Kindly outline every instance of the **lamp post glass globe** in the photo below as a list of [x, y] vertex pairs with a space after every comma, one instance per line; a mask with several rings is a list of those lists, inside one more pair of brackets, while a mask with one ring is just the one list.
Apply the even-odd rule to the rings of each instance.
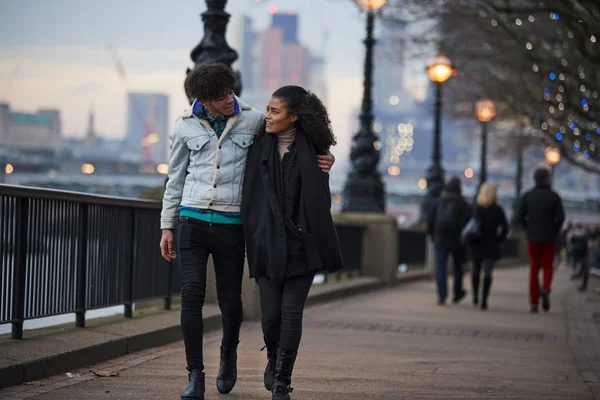
[[452, 64], [449, 58], [442, 55], [440, 55], [433, 58], [428, 62], [426, 70], [430, 79], [434, 82], [438, 83], [442, 83], [449, 79], [454, 73], [454, 69], [452, 68]]
[[475, 110], [476, 115], [478, 119], [482, 122], [488, 122], [492, 120], [496, 115], [496, 109], [495, 105], [493, 101], [489, 99], [481, 99], [476, 103]]
[[556, 164], [560, 161], [561, 157], [560, 151], [556, 148], [550, 147], [546, 149], [545, 154], [545, 158], [547, 163], [552, 166]]
[[387, 2], [387, 0], [355, 0], [357, 4], [365, 10], [374, 11], [381, 9]]

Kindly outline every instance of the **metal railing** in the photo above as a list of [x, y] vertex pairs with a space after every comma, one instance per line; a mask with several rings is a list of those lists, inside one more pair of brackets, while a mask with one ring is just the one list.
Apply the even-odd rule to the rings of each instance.
[[179, 274], [172, 266], [161, 258], [158, 246], [160, 239], [160, 202], [108, 197], [61, 191], [0, 185], [0, 324], [12, 323], [12, 338], [21, 340], [25, 320], [75, 312], [77, 327], [85, 327], [85, 311], [124, 304], [124, 316], [131, 318], [134, 301], [165, 298], [165, 308], [170, 308], [172, 294], [179, 289]]
[[[0, 324], [12, 323], [12, 339], [23, 339], [23, 321], [75, 312], [77, 327], [85, 327], [86, 311], [120, 305], [124, 305], [124, 316], [131, 319], [134, 302], [164, 298], [164, 309], [171, 309], [172, 295], [180, 293], [180, 275], [176, 262], [168, 263], [161, 257], [159, 248], [161, 203], [156, 201], [110, 197], [64, 191], [5, 185], [0, 185]], [[348, 278], [362, 275], [363, 226], [338, 226], [337, 229], [346, 270], [341, 274], [335, 274], [338, 280], [344, 275]]]
[[407, 270], [424, 269], [426, 263], [427, 245], [427, 236], [425, 231], [419, 230], [399, 229], [397, 232], [398, 247], [398, 265], [406, 264]]

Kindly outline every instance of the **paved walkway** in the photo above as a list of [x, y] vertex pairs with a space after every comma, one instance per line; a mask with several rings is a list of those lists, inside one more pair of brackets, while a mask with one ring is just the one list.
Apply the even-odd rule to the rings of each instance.
[[[335, 399], [354, 400], [377, 399], [589, 399], [600, 398], [600, 333], [600, 296], [593, 292], [598, 283], [594, 281], [588, 294], [577, 293], [565, 269], [559, 270], [556, 278], [552, 309], [549, 314], [529, 315], [526, 293], [527, 273], [525, 268], [497, 270], [488, 313], [473, 309], [470, 299], [459, 305], [437, 306], [432, 282], [421, 281], [310, 308], [305, 313], [305, 331], [293, 380], [293, 400], [309, 399], [320, 400]], [[0, 398], [7, 399], [177, 399], [186, 382], [182, 341], [178, 343], [133, 354], [92, 367], [96, 370], [120, 373], [118, 377], [95, 377], [87, 369], [0, 391]], [[219, 397], [214, 384], [218, 363], [219, 332], [210, 333], [205, 339], [207, 376], [207, 399], [269, 399], [270, 395], [261, 387], [266, 355], [258, 351], [262, 347], [260, 325], [247, 322], [244, 326], [240, 347], [239, 379], [233, 394]]]

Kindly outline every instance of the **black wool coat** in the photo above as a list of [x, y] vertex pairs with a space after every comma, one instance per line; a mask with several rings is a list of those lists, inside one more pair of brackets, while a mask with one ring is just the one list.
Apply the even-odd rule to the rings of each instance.
[[480, 228], [481, 236], [473, 243], [469, 246], [471, 257], [475, 260], [497, 260], [501, 258], [501, 246], [506, 239], [509, 230], [507, 220], [504, 212], [499, 205], [494, 204], [489, 207], [482, 207], [478, 205], [474, 209], [473, 214], [478, 220], [480, 224]]
[[539, 185], [524, 194], [521, 199], [516, 217], [517, 220], [527, 233], [527, 241], [534, 243], [544, 243], [555, 242], [564, 221], [564, 211], [561, 199], [558, 194], [551, 189], [549, 185]]
[[[247, 253], [251, 279], [267, 275], [277, 282], [283, 281], [287, 275], [287, 243], [286, 226], [282, 208], [277, 196], [276, 187], [270, 172], [270, 163], [277, 154], [277, 140], [274, 135], [264, 134], [256, 138], [248, 154], [243, 187], [241, 214], [246, 243]], [[319, 169], [317, 163], [317, 153], [313, 144], [299, 127], [296, 134], [297, 165], [300, 172], [300, 190], [298, 231], [302, 236], [308, 272], [325, 270], [331, 273], [344, 268], [337, 235], [330, 211], [331, 205], [331, 198], [329, 186], [329, 175]]]
[[[460, 250], [464, 248], [461, 240], [461, 232], [468, 222], [470, 217], [471, 211], [470, 206], [460, 194], [450, 193], [443, 193], [441, 197], [432, 211], [428, 225], [428, 232], [432, 239], [436, 248], [452, 250]], [[439, 220], [447, 208], [451, 210], [453, 217], [453, 221], [451, 229], [445, 231], [440, 228]]]

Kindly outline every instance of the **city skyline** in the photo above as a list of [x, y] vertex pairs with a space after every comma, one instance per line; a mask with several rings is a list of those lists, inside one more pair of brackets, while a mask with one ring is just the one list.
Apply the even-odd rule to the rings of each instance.
[[[84, 137], [87, 128], [89, 103], [94, 102], [97, 134], [109, 138], [124, 138], [126, 133], [127, 92], [163, 92], [170, 97], [169, 127], [188, 105], [182, 88], [186, 67], [190, 67], [189, 53], [202, 37], [203, 25], [198, 15], [206, 9], [203, 2], [185, 1], [177, 8], [155, 1], [142, 8], [110, 0], [101, 7], [96, 4], [83, 5], [67, 0], [27, 7], [30, 1], [0, 6], [0, 48], [3, 54], [0, 64], [0, 99], [9, 102], [12, 108], [25, 111], [49, 107], [60, 109], [63, 116], [63, 132], [66, 137]], [[352, 112], [359, 107], [362, 94], [364, 15], [353, 2], [277, 1], [261, 4], [238, 0], [229, 0], [226, 9], [232, 15], [243, 14], [253, 19], [255, 31], [265, 30], [270, 23], [269, 7], [277, 6], [283, 12], [293, 11], [299, 15], [299, 40], [316, 54], [326, 53], [325, 75], [328, 86], [329, 109], [339, 144], [334, 150], [340, 160], [346, 157], [353, 132], [352, 127], [357, 116]], [[115, 67], [115, 55], [124, 68], [125, 74], [118, 73]], [[146, 29], [140, 34], [145, 25], [151, 26], [161, 24], [170, 29]], [[64, 22], [59, 29], [52, 23], [59, 17]], [[325, 24], [330, 33], [328, 41], [324, 40]], [[87, 15], [95, 15], [93, 21], [88, 21]], [[358, 29], [346, 29], [351, 24]], [[258, 109], [264, 104], [253, 104]]]

